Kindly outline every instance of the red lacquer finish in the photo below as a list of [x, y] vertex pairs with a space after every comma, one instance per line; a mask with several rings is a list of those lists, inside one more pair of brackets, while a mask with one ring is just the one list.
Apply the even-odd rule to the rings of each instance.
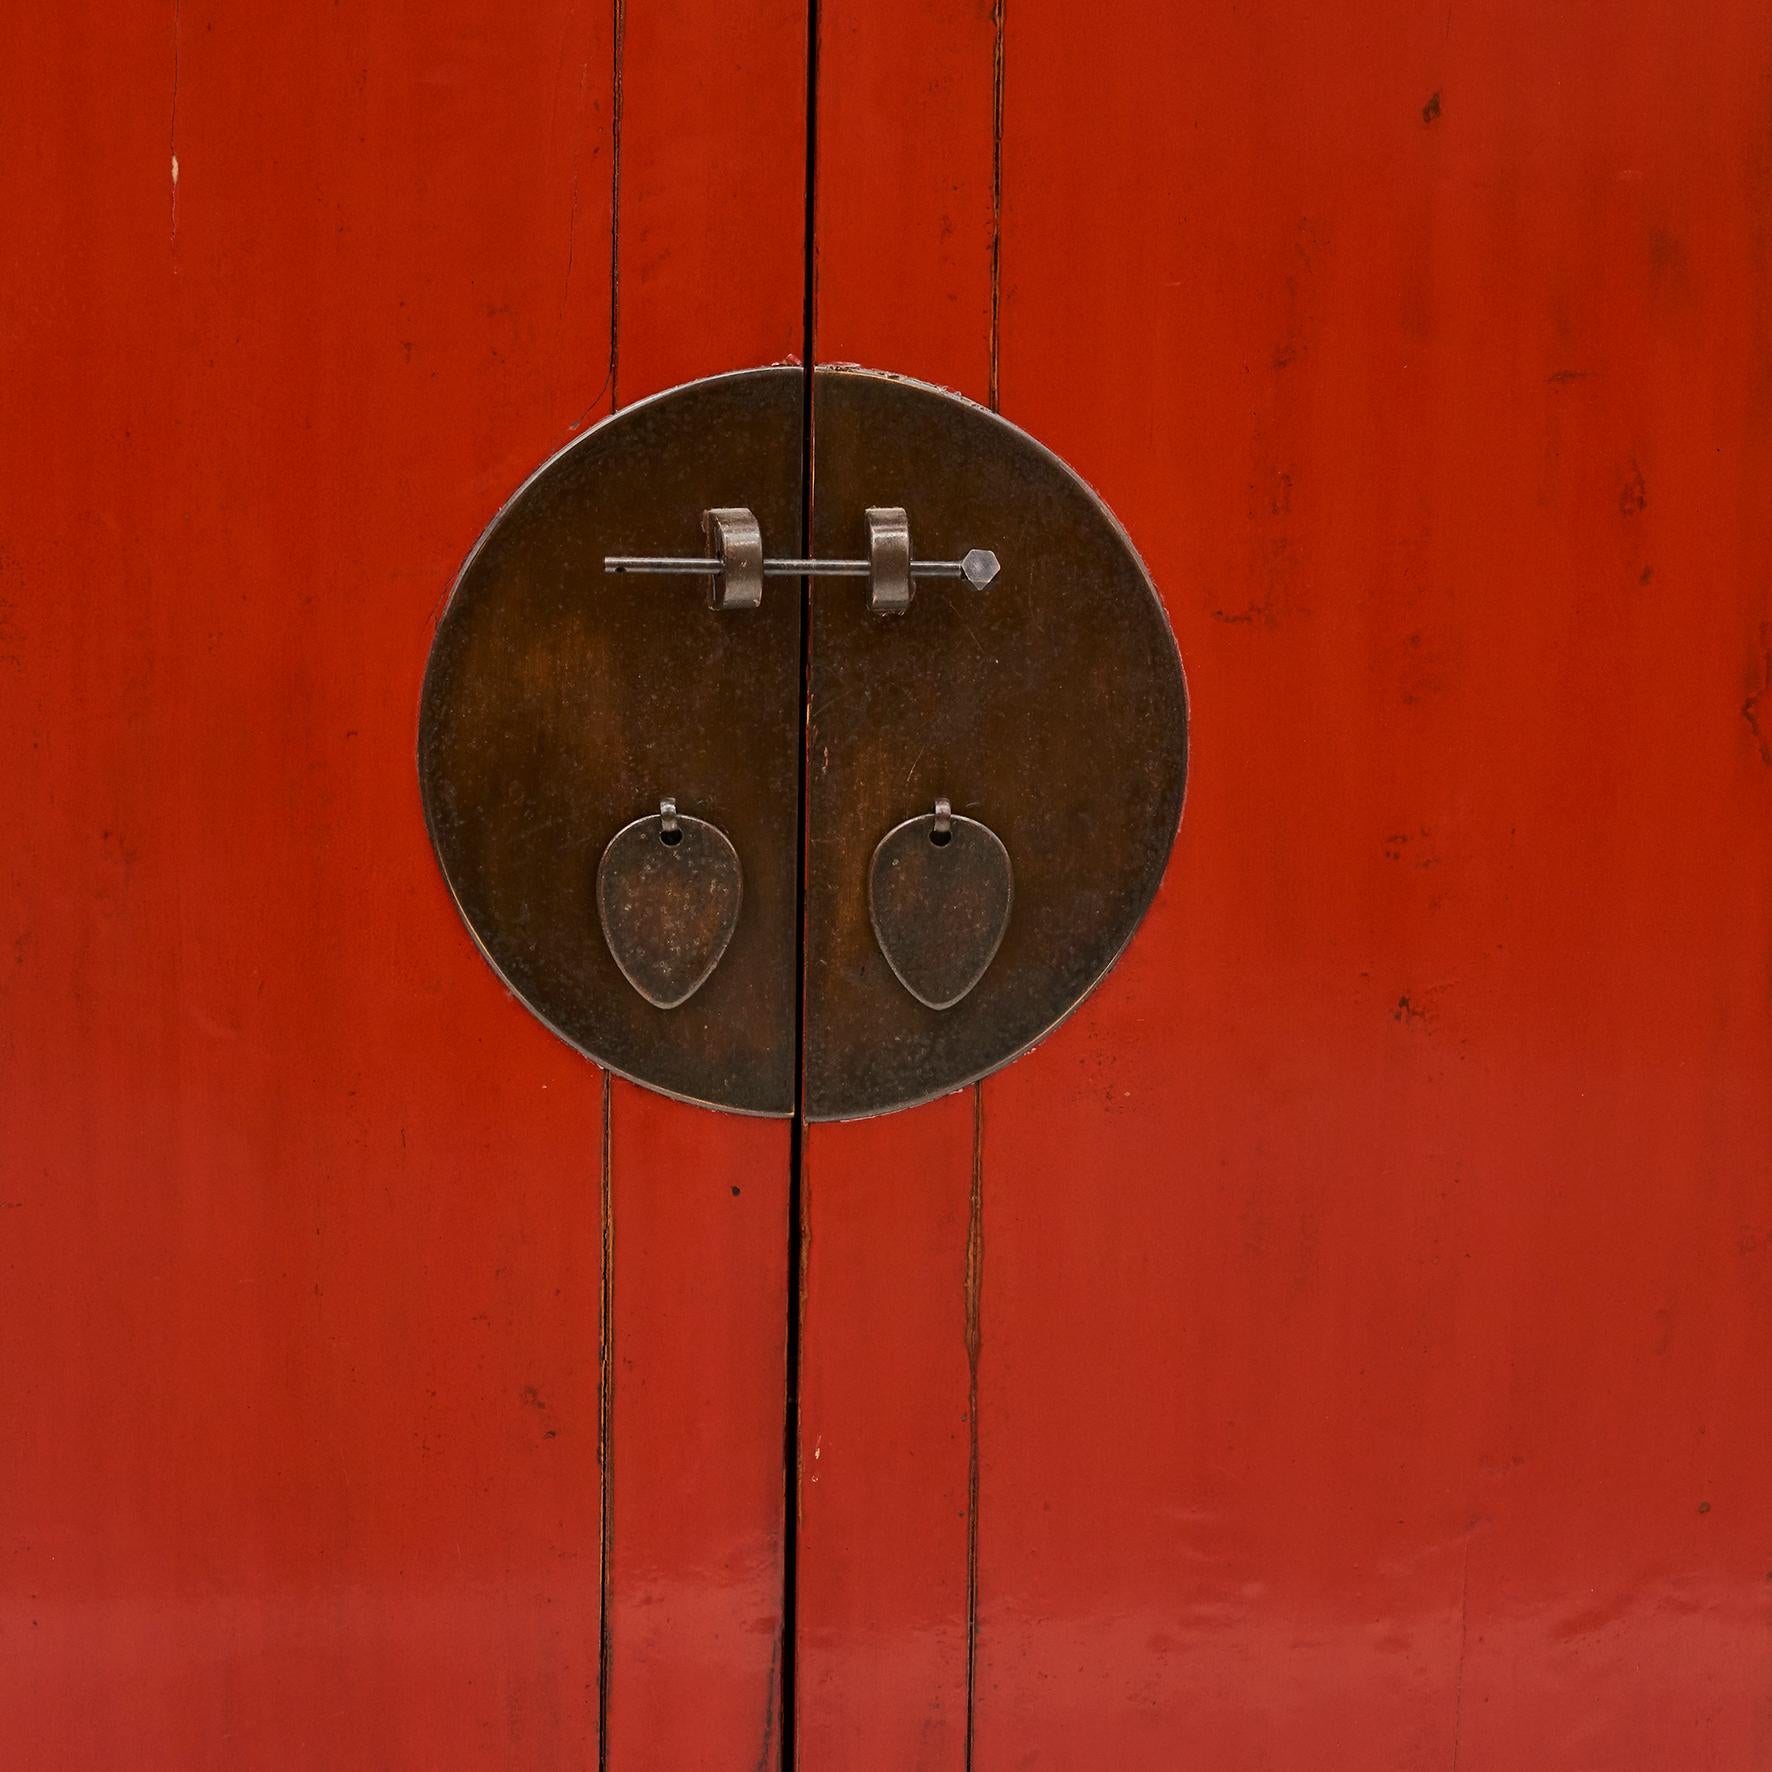
[[7, 15], [0, 657], [9, 849], [0, 871], [0, 1518], [0, 1763], [35, 1768], [771, 1767], [783, 1742], [784, 1384], [789, 1311], [801, 1309], [795, 1694], [799, 1767], [1745, 1772], [1772, 1757], [1762, 1649], [1772, 1597], [1766, 940], [1772, 657], [1767, 209], [1772, 187], [1772, 21], [1743, 3], [1440, 9], [821, 1], [816, 187], [817, 355], [900, 370], [990, 401], [1068, 458], [1128, 524], [1169, 604], [1194, 698], [1194, 778], [1171, 877], [1120, 968], [1041, 1049], [983, 1085], [898, 1117], [805, 1133], [803, 1297], [790, 1300], [789, 1129], [687, 1108], [605, 1080], [510, 1001], [462, 931], [425, 844], [411, 762], [419, 675], [441, 593], [486, 518], [530, 468], [616, 402], [802, 348], [807, 16], [804, 4], [290, 9], [19, 7]]
[[5, 1581], [0, 1584], [0, 1762], [21, 1768], [494, 1766], [582, 1761], [597, 1751], [597, 1074], [513, 1007], [460, 928], [419, 820], [411, 752], [430, 616], [487, 513], [597, 395], [609, 322], [609, 279], [562, 280], [570, 225], [608, 239], [603, 162], [611, 59], [606, 22], [546, 3], [489, 31], [468, 6], [362, 12], [185, 5], [11, 8], [7, 23], [4, 490], [5, 955], [0, 1034]]
[[[784, 1438], [788, 1296], [790, 1135], [786, 1123], [743, 1119], [670, 1102], [618, 1081], [612, 1089], [610, 1228], [613, 1260], [607, 1742], [610, 1767], [747, 1772], [776, 1765], [780, 1751], [786, 1497]], [[616, 397], [622, 405], [695, 377], [795, 356], [803, 334], [806, 19], [798, 0], [765, 0], [740, 12], [703, 3], [624, 8]]]
[[970, 1436], [968, 1386], [966, 1261], [974, 1138], [973, 1090], [878, 1121], [811, 1127], [803, 1185], [807, 1231], [801, 1360], [796, 1694], [801, 1766], [963, 1767], [967, 1717], [967, 1597]]
[[[622, 46], [621, 369], [612, 377], [616, 21], [609, 5], [222, 10], [184, 5], [13, 9], [4, 28], [9, 130], [0, 628], [9, 841], [0, 1034], [6, 1569], [0, 1600], [0, 1762], [23, 1767], [443, 1767], [595, 1764], [599, 1753], [600, 1427], [612, 1438], [610, 1765], [755, 1765], [772, 1728], [780, 1602], [785, 1131], [616, 1096], [615, 1322], [627, 1369], [599, 1392], [601, 1077], [507, 998], [461, 928], [424, 840], [411, 752], [429, 626], [459, 560], [504, 495], [613, 397], [793, 350], [800, 322], [804, 14], [759, 10], [747, 36], [708, 5], [653, 12]], [[701, 104], [711, 36], [735, 41], [756, 76], [747, 103]], [[743, 279], [729, 276], [732, 209], [754, 186]]]
[[[1767, 1370], [1767, 744], [1765, 211], [1772, 28], [1747, 6], [1316, 10], [1098, 8], [1009, 0], [1005, 25], [999, 364], [1002, 410], [1067, 456], [1127, 521], [1170, 605], [1193, 690], [1195, 773], [1171, 879], [1120, 969], [1043, 1049], [985, 1084], [974, 1766], [1745, 1769], [1766, 1760]], [[805, 1739], [839, 1714], [909, 1732], [952, 1688], [913, 1609], [807, 1575], [801, 1587]], [[952, 312], [956, 356], [985, 349], [971, 266], [926, 283], [946, 246], [905, 242], [921, 301], [907, 313], [892, 280], [831, 275], [864, 255], [872, 216], [823, 184], [820, 340], [862, 338], [877, 363], [930, 374], [932, 312]], [[821, 107], [821, 165], [915, 154], [928, 116], [885, 100]], [[988, 104], [988, 48], [973, 19], [939, 39], [971, 58], [964, 105]], [[896, 1356], [845, 1342], [846, 1382], [866, 1395]], [[906, 1462], [882, 1460], [879, 1503], [905, 1516]], [[821, 71], [834, 98], [845, 40], [832, 0]], [[961, 1273], [965, 1236], [951, 1211], [934, 1258]], [[886, 1663], [929, 1669], [921, 1693], [882, 1689]], [[956, 1313], [929, 1446], [964, 1347]], [[936, 1455], [919, 1489], [932, 1518], [951, 1475]], [[927, 1553], [954, 1594], [954, 1542]]]
[[[977, 1299], [967, 1269], [975, 1154], [975, 1092], [878, 1121], [808, 1128], [803, 1186], [807, 1233], [801, 1366], [796, 1693], [801, 1766], [959, 1771], [966, 1764], [972, 1431], [967, 1326]], [[893, 5], [828, 4], [820, 6], [814, 289], [816, 358], [889, 367], [988, 401], [991, 389], [994, 24], [991, 9], [895, 0]], [[819, 706], [808, 708], [816, 769]], [[819, 643], [815, 597], [810, 642]]]
[[613, 1087], [611, 1136], [614, 1297], [608, 1740], [612, 1766], [753, 1768], [775, 1764], [779, 1750], [784, 1512], [783, 1421], [787, 1280], [787, 1132], [781, 1123], [716, 1116], [617, 1082]]

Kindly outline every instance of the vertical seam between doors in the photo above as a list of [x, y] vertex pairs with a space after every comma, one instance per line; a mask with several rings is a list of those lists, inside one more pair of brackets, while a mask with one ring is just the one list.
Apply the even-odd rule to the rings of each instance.
[[[800, 580], [800, 640], [796, 938], [794, 1012], [794, 1107], [790, 1130], [787, 1226], [788, 1248], [786, 1391], [784, 1414], [783, 1581], [780, 1670], [782, 1767], [791, 1772], [798, 1767], [797, 1714], [797, 1605], [800, 1504], [800, 1390], [809, 1249], [807, 1146], [805, 1103], [806, 886], [808, 855], [809, 768], [808, 763], [812, 621], [810, 581]], [[802, 333], [802, 445], [801, 556], [811, 556], [814, 488], [814, 369], [816, 337], [818, 50], [821, 19], [819, 0], [808, 0], [807, 14]]]

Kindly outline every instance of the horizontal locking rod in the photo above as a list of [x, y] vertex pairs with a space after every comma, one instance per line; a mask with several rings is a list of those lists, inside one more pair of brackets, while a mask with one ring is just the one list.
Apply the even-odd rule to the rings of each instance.
[[868, 608], [877, 615], [901, 615], [911, 606], [916, 579], [958, 579], [977, 589], [991, 584], [1001, 568], [994, 552], [974, 548], [957, 561], [913, 561], [909, 521], [901, 507], [868, 507], [865, 516], [870, 554], [864, 559], [764, 558], [762, 531], [753, 512], [743, 507], [714, 507], [702, 512], [702, 530], [710, 555], [703, 557], [661, 556], [607, 556], [604, 571], [621, 574], [656, 574], [702, 578], [709, 584], [708, 605], [718, 611], [759, 608], [765, 577], [807, 578], [829, 576], [869, 580]]
[[[669, 556], [606, 556], [603, 566], [607, 572], [679, 575], [707, 577], [720, 574], [724, 568], [722, 560]], [[961, 579], [980, 589], [993, 581], [1000, 569], [996, 556], [988, 550], [974, 549], [959, 561], [912, 561], [908, 569], [912, 578]], [[762, 562], [762, 574], [769, 577], [869, 577], [873, 567], [868, 560], [818, 559], [770, 559]]]

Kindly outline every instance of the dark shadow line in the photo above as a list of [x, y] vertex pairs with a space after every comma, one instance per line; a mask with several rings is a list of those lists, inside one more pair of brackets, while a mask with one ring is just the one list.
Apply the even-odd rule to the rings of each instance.
[[965, 1768], [970, 1772], [974, 1762], [978, 1617], [978, 1560], [980, 1469], [979, 1385], [982, 1286], [984, 1251], [983, 1218], [983, 1081], [974, 1084], [973, 1140], [965, 1284], [965, 1333], [968, 1368], [968, 1396], [967, 1419], [969, 1439], [967, 1525], [966, 1630], [966, 1701]]
[[600, 1772], [607, 1772], [609, 1761], [608, 1721], [609, 1717], [611, 1652], [611, 1584], [614, 1369], [614, 1237], [612, 1191], [612, 1075], [605, 1070], [602, 1075], [599, 1208], [601, 1267], [599, 1342], [598, 1445], [600, 1500], [599, 1543], [598, 1763]]
[[990, 255], [989, 405], [992, 411], [1000, 411], [1000, 329], [1003, 165], [1005, 78], [1006, 0], [994, 0], [992, 209], [992, 231]]
[[[599, 1549], [598, 1769], [607, 1772], [609, 1761], [609, 1720], [611, 1689], [611, 1599], [614, 1385], [614, 1238], [612, 1172], [612, 1074], [602, 1072], [600, 1194], [599, 1208], [601, 1276], [598, 1429], [600, 1506]], [[625, 36], [625, 0], [614, 0], [612, 47], [610, 291], [610, 341], [606, 380], [612, 413], [620, 406], [617, 384], [620, 326], [620, 216]]]
[[[782, 1647], [780, 1656], [782, 1768], [791, 1772], [797, 1767], [797, 1618], [801, 1359], [807, 1261], [807, 1136], [805, 1112], [806, 879], [808, 860], [809, 771], [808, 764], [812, 615], [809, 581], [801, 580], [800, 741], [797, 788], [796, 955], [794, 1050], [794, 1104], [789, 1151], [786, 1388], [784, 1416], [784, 1509]], [[803, 381], [801, 539], [803, 558], [812, 553], [814, 478], [814, 366], [816, 339], [816, 198], [819, 0], [808, 0], [807, 18], [802, 337]]]
[[613, 69], [611, 102], [612, 146], [611, 151], [610, 350], [606, 381], [612, 414], [619, 406], [618, 378], [620, 326], [620, 218], [622, 141], [624, 110], [624, 79], [626, 0], [614, 0], [613, 27]]
[[[983, 1080], [973, 1084], [974, 1099], [972, 1164], [966, 1268], [966, 1343], [968, 1363], [968, 1425], [969, 1435], [966, 1576], [966, 1715], [964, 1761], [966, 1772], [974, 1767], [977, 1701], [978, 1577], [980, 1473], [979, 1380], [984, 1243], [983, 1228]], [[993, 412], [1001, 410], [1000, 352], [1005, 86], [1006, 0], [994, 0], [993, 85], [992, 224], [990, 259], [989, 406]]]

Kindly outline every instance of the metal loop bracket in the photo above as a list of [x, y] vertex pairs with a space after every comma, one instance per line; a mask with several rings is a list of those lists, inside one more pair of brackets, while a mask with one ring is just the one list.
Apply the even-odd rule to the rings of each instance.
[[902, 614], [909, 609], [914, 592], [909, 524], [906, 510], [896, 507], [870, 507], [865, 512], [869, 541], [869, 609], [876, 614]]
[[702, 513], [702, 528], [713, 559], [695, 564], [709, 575], [709, 607], [716, 609], [753, 609], [760, 606], [765, 565], [760, 525], [750, 510], [743, 508], [714, 508]]

